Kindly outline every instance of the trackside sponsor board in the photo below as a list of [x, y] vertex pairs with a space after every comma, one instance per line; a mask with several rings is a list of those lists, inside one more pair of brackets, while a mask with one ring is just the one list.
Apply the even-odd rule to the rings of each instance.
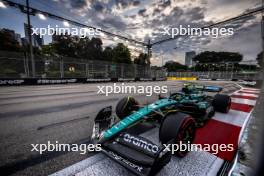
[[120, 82], [139, 81], [164, 81], [167, 79], [165, 78], [121, 78], [97, 78], [99, 79], [93, 78], [57, 78], [59, 79], [53, 78], [17, 78], [19, 79], [11, 78], [0, 78], [0, 86], [11, 85], [34, 85], [53, 84], [58, 84], [77, 83], [88, 83], [107, 82]]

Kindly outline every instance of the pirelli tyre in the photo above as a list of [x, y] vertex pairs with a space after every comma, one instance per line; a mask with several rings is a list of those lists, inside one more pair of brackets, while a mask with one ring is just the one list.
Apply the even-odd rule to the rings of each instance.
[[134, 111], [138, 109], [138, 103], [134, 98], [129, 96], [130, 97], [125, 97], [120, 100], [116, 106], [116, 115], [121, 119], [122, 119], [129, 115]]
[[215, 110], [216, 111], [224, 113], [228, 113], [230, 109], [231, 105], [231, 97], [228, 95], [220, 94], [216, 94], [214, 97], [213, 102], [212, 100], [212, 104]]
[[[161, 124], [159, 132], [159, 138], [162, 144], [175, 144], [180, 145], [180, 143], [185, 144], [191, 144], [194, 140], [196, 132], [196, 128], [194, 119], [190, 116], [190, 115], [179, 112], [173, 112], [168, 114], [167, 114], [164, 118]], [[187, 148], [186, 150], [180, 150], [174, 151], [175, 156], [184, 157], [188, 152]]]

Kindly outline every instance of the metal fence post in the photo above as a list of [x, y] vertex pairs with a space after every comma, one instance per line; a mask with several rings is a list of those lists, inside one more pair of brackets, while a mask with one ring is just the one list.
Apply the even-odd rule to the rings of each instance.
[[88, 77], [88, 63], [86, 63], [85, 66], [85, 75], [87, 79]]
[[26, 52], [24, 52], [24, 69], [26, 77], [29, 77], [29, 71], [28, 60], [27, 56], [28, 57]]
[[120, 64], [121, 68], [121, 78], [124, 78], [124, 64]]
[[63, 78], [64, 76], [64, 65], [62, 57], [60, 60], [60, 77]]
[[108, 78], [109, 74], [108, 76], [108, 65], [106, 63], [105, 68], [105, 78]]
[[137, 75], [137, 66], [138, 65], [134, 64], [134, 76], [136, 79]]

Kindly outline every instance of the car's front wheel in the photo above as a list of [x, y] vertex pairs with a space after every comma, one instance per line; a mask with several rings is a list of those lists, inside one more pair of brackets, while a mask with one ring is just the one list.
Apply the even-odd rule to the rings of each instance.
[[[194, 140], [196, 131], [195, 122], [193, 118], [190, 115], [179, 112], [174, 112], [166, 115], [163, 120], [161, 124], [159, 134], [159, 138], [162, 144], [169, 144], [167, 143], [179, 145], [180, 143], [185, 144], [191, 144]], [[180, 150], [174, 151], [175, 156], [183, 157], [188, 153], [188, 149], [184, 150]]]
[[138, 109], [138, 102], [132, 97], [125, 97], [121, 99], [116, 106], [116, 115], [121, 119], [122, 119], [129, 115], [134, 111]]

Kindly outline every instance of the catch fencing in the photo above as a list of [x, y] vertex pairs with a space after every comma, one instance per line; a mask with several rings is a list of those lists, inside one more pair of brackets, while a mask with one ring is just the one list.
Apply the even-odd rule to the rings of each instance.
[[[113, 63], [105, 61], [80, 59], [67, 57], [43, 56], [35, 55], [34, 59], [35, 61], [35, 78], [49, 78], [53, 79], [74, 78], [79, 78], [96, 79], [100, 80], [109, 79], [129, 81], [138, 80], [163, 80], [167, 77], [195, 77], [201, 80], [205, 79], [216, 80], [249, 80], [253, 81], [262, 80], [261, 73], [254, 71], [250, 72], [232, 71], [217, 71], [195, 72], [196, 71], [188, 72], [169, 72], [167, 73], [165, 69], [154, 67], [131, 64]], [[20, 52], [14, 52], [0, 51], [0, 78], [10, 78], [14, 79], [25, 78], [32, 78], [31, 61], [26, 53]]]
[[[151, 68], [150, 66], [146, 66], [133, 64], [111, 63], [111, 62], [95, 60], [89, 60], [65, 57], [52, 57], [34, 55], [35, 71], [35, 78], [79, 78], [102, 79], [110, 78], [129, 79], [142, 78], [157, 79], [166, 78], [166, 71], [163, 69]], [[26, 53], [0, 51], [0, 78], [32, 78], [31, 61]]]

